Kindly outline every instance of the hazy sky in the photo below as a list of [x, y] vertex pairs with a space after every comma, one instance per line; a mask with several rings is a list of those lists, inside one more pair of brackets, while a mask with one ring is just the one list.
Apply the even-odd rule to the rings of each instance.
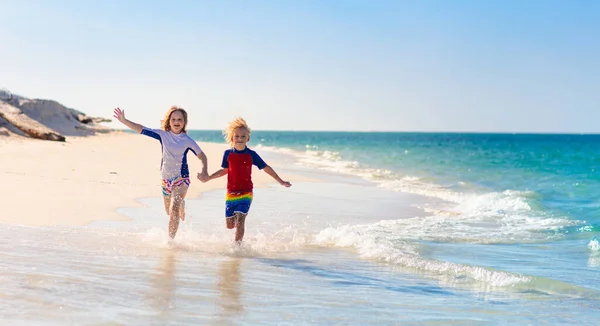
[[254, 1], [59, 1], [0, 0], [0, 86], [25, 97], [51, 99], [94, 116], [111, 117], [113, 107], [122, 107], [129, 119], [156, 128], [168, 106], [175, 104], [189, 111], [191, 129], [220, 129], [235, 116], [244, 116], [253, 129], [288, 130], [482, 131], [523, 132], [600, 132], [600, 1], [553, 0], [393, 1], [304, 0]]

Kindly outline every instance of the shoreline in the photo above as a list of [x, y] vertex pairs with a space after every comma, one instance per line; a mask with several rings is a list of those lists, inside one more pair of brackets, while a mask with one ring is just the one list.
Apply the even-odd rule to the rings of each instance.
[[[45, 141], [23, 137], [0, 137], [0, 154], [8, 159], [0, 160], [0, 170], [4, 184], [0, 189], [0, 195], [6, 202], [0, 216], [0, 223], [30, 226], [81, 226], [97, 221], [127, 221], [131, 219], [116, 211], [121, 208], [140, 207], [142, 198], [160, 198], [160, 165], [161, 155], [160, 144], [156, 140], [133, 133], [116, 130], [110, 132], [89, 136], [71, 136], [64, 142]], [[200, 198], [203, 192], [226, 188], [226, 176], [204, 184], [195, 178], [201, 167], [201, 162], [188, 154], [191, 184], [187, 194], [188, 199]], [[227, 148], [227, 144], [197, 142], [208, 157], [208, 170], [210, 174], [220, 167], [223, 151]], [[253, 179], [255, 187], [262, 187], [275, 182], [270, 176], [254, 168]], [[291, 181], [315, 181], [300, 176], [283, 174], [278, 170], [283, 179]], [[272, 164], [276, 171], [278, 165]]]

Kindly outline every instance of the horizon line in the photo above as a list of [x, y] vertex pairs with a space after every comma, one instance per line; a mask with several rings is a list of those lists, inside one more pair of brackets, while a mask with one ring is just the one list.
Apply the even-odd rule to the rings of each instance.
[[[583, 135], [600, 135], [600, 132], [531, 132], [521, 131], [517, 132], [499, 131], [403, 131], [381, 130], [302, 130], [288, 130], [266, 129], [257, 129], [251, 128], [252, 131], [265, 132], [290, 132], [309, 133], [313, 132], [332, 133], [403, 133], [410, 134], [408, 133], [417, 134], [482, 134], [505, 135]], [[188, 129], [187, 131], [206, 131], [223, 132], [220, 129]], [[119, 130], [132, 131], [126, 128], [121, 129], [117, 128], [112, 129]]]

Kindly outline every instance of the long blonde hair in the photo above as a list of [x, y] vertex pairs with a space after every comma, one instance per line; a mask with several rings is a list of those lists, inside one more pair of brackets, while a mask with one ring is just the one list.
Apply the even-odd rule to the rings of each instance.
[[166, 131], [170, 131], [171, 129], [170, 120], [172, 113], [178, 111], [182, 113], [184, 120], [184, 125], [182, 129], [182, 132], [187, 133], [186, 128], [188, 121], [188, 117], [187, 113], [184, 109], [177, 106], [171, 106], [164, 116], [163, 120], [161, 120], [161, 129]]
[[228, 125], [224, 131], [222, 132], [225, 140], [229, 145], [233, 147], [234, 143], [233, 138], [235, 129], [240, 128], [244, 129], [248, 131], [248, 136], [250, 136], [251, 132], [251, 130], [244, 119], [240, 117], [238, 117], [231, 121], [230, 121]]

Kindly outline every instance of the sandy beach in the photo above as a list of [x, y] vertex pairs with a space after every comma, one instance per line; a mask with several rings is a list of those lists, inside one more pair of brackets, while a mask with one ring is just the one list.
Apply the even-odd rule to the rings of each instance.
[[[115, 210], [120, 207], [133, 207], [141, 205], [135, 200], [144, 197], [160, 197], [160, 165], [161, 153], [160, 144], [154, 139], [126, 132], [113, 132], [82, 137], [69, 137], [66, 142], [57, 142], [37, 140], [24, 137], [0, 137], [0, 171], [4, 185], [0, 189], [0, 196], [3, 200], [3, 208], [0, 217], [0, 223], [14, 224], [30, 226], [82, 225], [101, 220], [128, 220]], [[188, 155], [192, 180], [188, 194], [188, 198], [198, 197], [202, 192], [213, 189], [224, 189], [226, 181], [225, 177], [206, 183], [202, 183], [194, 177], [201, 168], [201, 162], [192, 155]], [[209, 160], [209, 172], [213, 172], [220, 167], [223, 151], [227, 148], [227, 144], [199, 143]], [[270, 176], [255, 169], [253, 178], [256, 188], [274, 181]], [[286, 175], [289, 180], [299, 180]]]

